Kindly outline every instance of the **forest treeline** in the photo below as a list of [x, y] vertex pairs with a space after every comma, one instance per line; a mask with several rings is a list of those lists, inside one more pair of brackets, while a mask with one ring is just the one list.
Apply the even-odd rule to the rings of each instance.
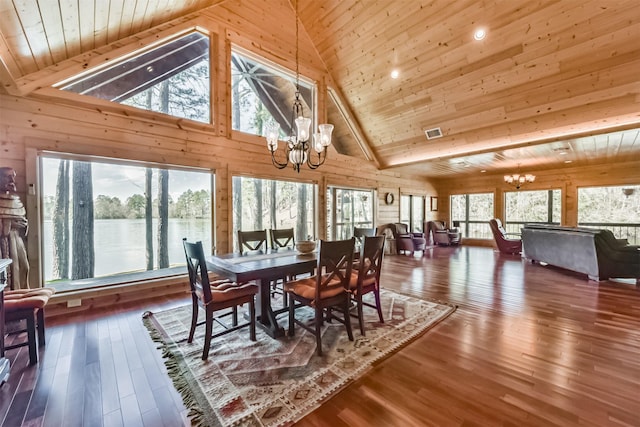
[[[94, 219], [145, 219], [146, 199], [143, 194], [135, 194], [127, 198], [124, 202], [119, 198], [102, 195], [98, 195], [94, 200]], [[211, 195], [209, 191], [205, 190], [191, 191], [193, 190], [187, 190], [180, 195], [176, 201], [169, 195], [169, 218], [209, 218], [211, 214]], [[51, 196], [46, 198], [45, 203], [45, 219], [52, 219], [53, 211], [55, 203], [55, 198]], [[153, 203], [152, 215], [157, 218], [158, 214], [158, 200], [154, 198]]]

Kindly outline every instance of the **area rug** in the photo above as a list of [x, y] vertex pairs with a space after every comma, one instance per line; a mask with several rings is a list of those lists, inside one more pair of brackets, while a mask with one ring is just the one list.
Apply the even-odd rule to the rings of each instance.
[[[325, 325], [322, 336], [323, 356], [317, 357], [314, 336], [298, 326], [295, 336], [273, 339], [257, 327], [257, 342], [250, 341], [248, 328], [214, 339], [207, 362], [202, 360], [204, 326], [198, 327], [193, 343], [187, 343], [191, 312], [191, 305], [154, 313], [144, 313], [144, 322], [150, 332], [152, 339], [160, 343], [168, 372], [188, 409], [193, 426], [287, 426], [302, 418], [346, 385], [370, 369], [375, 362], [388, 356], [453, 313], [455, 307], [448, 304], [428, 301], [382, 289], [381, 298], [385, 323], [380, 323], [375, 309], [365, 308], [365, 337], [360, 334], [357, 318], [352, 318], [354, 341], [349, 341], [344, 326], [336, 321]], [[296, 317], [313, 316], [313, 311], [301, 307], [296, 313]], [[286, 328], [288, 322], [286, 313], [279, 317], [279, 322]]]

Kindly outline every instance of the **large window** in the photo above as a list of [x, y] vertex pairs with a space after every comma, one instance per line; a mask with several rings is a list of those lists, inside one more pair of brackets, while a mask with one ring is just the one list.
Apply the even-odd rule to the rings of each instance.
[[632, 244], [636, 245], [640, 244], [640, 185], [592, 187], [578, 189], [578, 226], [609, 229], [619, 238], [625, 238]]
[[[232, 126], [234, 130], [252, 134], [264, 136], [267, 124], [272, 121], [279, 124], [283, 137], [289, 134], [293, 121], [292, 110], [296, 85], [295, 75], [274, 65], [270, 65], [264, 60], [260, 59], [234, 46], [232, 53], [231, 65], [232, 89], [231, 93], [232, 107]], [[299, 84], [300, 98], [306, 117], [314, 117], [314, 104], [315, 86], [308, 79], [300, 78]]]
[[411, 232], [421, 232], [423, 231], [425, 216], [425, 197], [416, 195], [401, 195], [400, 202], [400, 222], [403, 223], [408, 224]]
[[[42, 221], [44, 282], [65, 289], [68, 280], [88, 279], [121, 274], [162, 269], [184, 264], [182, 237], [202, 241], [207, 251], [212, 247], [211, 214], [212, 173], [200, 170], [163, 169], [132, 163], [76, 160], [45, 155], [40, 157], [43, 216]], [[84, 286], [90, 286], [98, 281], [84, 281], [74, 283], [74, 289]]]
[[451, 205], [451, 217], [452, 221], [460, 223], [460, 229], [462, 237], [487, 239], [492, 237], [488, 221], [494, 217], [494, 193], [481, 193], [479, 194], [473, 194], [451, 195], [450, 199]]
[[167, 42], [152, 49], [143, 50], [133, 57], [111, 63], [108, 67], [86, 73], [56, 85], [60, 89], [128, 105], [142, 109], [207, 123], [210, 119], [209, 36], [195, 31], [178, 38]]
[[316, 221], [315, 212], [317, 188], [316, 184], [262, 179], [258, 178], [233, 176], [233, 239], [234, 251], [238, 251], [237, 230], [249, 231], [253, 230], [294, 228], [295, 240], [315, 239]]
[[560, 224], [561, 216], [561, 190], [535, 190], [533, 191], [514, 191], [505, 193], [505, 227], [508, 233], [520, 233], [520, 230], [525, 223], [537, 223]]
[[327, 188], [327, 236], [333, 240], [343, 240], [353, 237], [354, 227], [365, 228], [374, 228], [374, 201], [375, 199], [373, 190], [361, 190], [333, 187]]

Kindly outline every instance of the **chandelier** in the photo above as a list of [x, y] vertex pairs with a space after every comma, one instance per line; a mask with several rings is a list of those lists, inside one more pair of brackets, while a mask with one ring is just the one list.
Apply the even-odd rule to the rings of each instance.
[[301, 165], [305, 164], [311, 169], [316, 169], [326, 161], [327, 149], [331, 142], [331, 136], [334, 126], [330, 124], [319, 124], [317, 133], [310, 134], [311, 119], [304, 117], [303, 105], [300, 100], [299, 81], [299, 51], [298, 28], [298, 0], [295, 4], [296, 32], [296, 88], [295, 97], [292, 109], [291, 123], [296, 125], [291, 127], [289, 135], [285, 138], [284, 161], [279, 161], [275, 158], [278, 147], [278, 140], [280, 133], [280, 124], [273, 120], [266, 125], [266, 134], [267, 146], [270, 151], [273, 165], [279, 169], [283, 169], [291, 162], [295, 171], [299, 173]]
[[516, 189], [520, 189], [523, 184], [527, 183], [531, 183], [535, 181], [535, 175], [529, 174], [522, 174], [517, 173], [510, 175], [504, 175], [504, 181], [508, 184], [513, 185]]

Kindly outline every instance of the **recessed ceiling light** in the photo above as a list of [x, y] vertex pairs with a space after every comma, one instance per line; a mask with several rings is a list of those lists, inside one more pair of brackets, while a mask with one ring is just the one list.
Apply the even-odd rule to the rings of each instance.
[[564, 162], [565, 164], [572, 163], [572, 160], [565, 160]]
[[399, 76], [399, 70], [395, 69], [393, 70], [392, 70], [391, 74], [391, 78], [393, 79], [397, 79]]
[[482, 169], [484, 170], [479, 171], [482, 173], [486, 173], [486, 170]]
[[485, 29], [477, 29], [474, 33], [474, 39], [479, 41], [484, 39], [486, 37], [486, 33]]

